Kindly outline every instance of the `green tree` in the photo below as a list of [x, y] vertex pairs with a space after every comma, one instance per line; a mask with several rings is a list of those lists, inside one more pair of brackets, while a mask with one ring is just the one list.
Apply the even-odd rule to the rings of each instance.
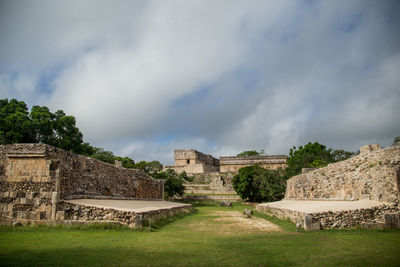
[[184, 193], [185, 188], [184, 186], [184, 182], [187, 181], [188, 177], [187, 178], [186, 172], [183, 172], [178, 175], [175, 171], [171, 169], [166, 169], [168, 170], [158, 172], [158, 173], [154, 175], [155, 178], [160, 179], [164, 179], [165, 181], [164, 188], [165, 196], [169, 198], [171, 198], [175, 196], [182, 196]]
[[136, 165], [135, 164], [134, 160], [128, 157], [122, 157], [118, 156], [114, 158], [116, 159], [115, 160], [121, 161], [122, 163], [122, 167], [127, 168], [135, 168]]
[[81, 146], [83, 142], [83, 135], [76, 126], [76, 120], [73, 116], [69, 116], [65, 114], [62, 110], [59, 110], [54, 113], [54, 127], [53, 125], [55, 135], [54, 136], [54, 140], [52, 145], [59, 147], [66, 150], [72, 151], [80, 154], [82, 150]]
[[26, 105], [23, 101], [19, 101], [15, 99], [8, 101], [8, 99], [0, 99], [0, 140], [2, 144], [21, 143], [31, 143], [36, 141], [33, 134], [32, 129], [32, 122], [30, 118], [28, 113], [28, 109]]
[[115, 158], [114, 154], [110, 151], [106, 151], [102, 149], [100, 149], [97, 151], [92, 155], [90, 156], [93, 158], [107, 163], [114, 164], [115, 162]]
[[327, 149], [325, 145], [320, 144], [317, 142], [312, 143], [310, 142], [304, 146], [296, 147], [291, 148], [287, 160], [287, 167], [285, 171], [285, 176], [288, 178], [301, 173], [302, 168], [318, 168], [326, 166], [327, 164], [336, 162], [344, 160], [354, 155], [354, 153], [342, 150], [332, 150], [331, 148]]
[[258, 156], [261, 154], [255, 150], [247, 150], [249, 151], [244, 151], [238, 154], [237, 153], [237, 157], [243, 157]]
[[33, 106], [30, 113], [30, 117], [32, 121], [32, 130], [35, 136], [36, 142], [50, 144], [54, 143], [55, 139], [54, 132], [54, 115], [50, 112], [48, 108], [44, 106], [43, 107], [39, 106]]
[[135, 169], [139, 169], [143, 171], [151, 176], [155, 176], [160, 172], [163, 170], [163, 165], [158, 161], [151, 161], [149, 162], [145, 161], [141, 161], [135, 164]]
[[252, 202], [257, 201], [274, 201], [282, 199], [284, 195], [286, 183], [283, 174], [283, 170], [268, 170], [261, 167], [257, 165], [250, 166], [244, 167], [239, 170], [238, 174], [233, 177], [232, 183], [235, 191], [242, 199], [246, 199]]

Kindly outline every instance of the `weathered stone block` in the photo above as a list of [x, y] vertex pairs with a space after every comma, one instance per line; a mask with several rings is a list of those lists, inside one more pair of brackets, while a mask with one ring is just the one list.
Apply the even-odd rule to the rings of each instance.
[[65, 215], [65, 211], [57, 211], [56, 215], [56, 219], [57, 221], [64, 220]]

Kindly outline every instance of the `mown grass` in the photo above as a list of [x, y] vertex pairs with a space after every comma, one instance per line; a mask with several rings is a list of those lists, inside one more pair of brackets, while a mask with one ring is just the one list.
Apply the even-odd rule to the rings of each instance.
[[81, 226], [81, 228], [67, 227], [0, 227], [0, 265], [5, 266], [144, 266], [184, 266], [188, 265], [203, 266], [322, 266], [400, 266], [400, 231], [382, 231], [346, 230], [303, 232], [298, 232], [292, 223], [256, 213], [255, 216], [269, 219], [281, 227], [282, 232], [261, 232], [256, 230], [250, 233], [236, 229], [228, 234], [222, 230], [224, 222], [216, 221], [215, 211], [242, 211], [250, 206], [237, 204], [232, 207], [219, 207], [213, 202], [195, 203], [197, 212], [173, 220], [167, 224], [159, 225], [150, 231], [137, 231], [117, 226]]

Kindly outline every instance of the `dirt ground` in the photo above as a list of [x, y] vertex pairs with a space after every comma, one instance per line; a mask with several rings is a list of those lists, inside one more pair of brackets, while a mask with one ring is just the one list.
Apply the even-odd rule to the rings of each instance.
[[264, 219], [253, 217], [249, 218], [245, 218], [241, 212], [235, 211], [217, 211], [209, 214], [207, 220], [202, 220], [197, 222], [190, 225], [191, 229], [198, 231], [207, 231], [216, 232], [220, 234], [227, 235], [232, 235], [244, 233], [271, 232], [281, 232], [282, 230], [276, 225]]

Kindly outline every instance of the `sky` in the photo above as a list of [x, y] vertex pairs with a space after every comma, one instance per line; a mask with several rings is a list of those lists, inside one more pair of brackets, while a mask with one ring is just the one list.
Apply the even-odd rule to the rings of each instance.
[[29, 1], [0, 0], [0, 98], [17, 98], [31, 107], [35, 105], [47, 106], [54, 112], [60, 109], [75, 117], [86, 142], [124, 156], [128, 156], [136, 160], [158, 160], [165, 164], [173, 164], [173, 149], [195, 149], [216, 157], [234, 155], [245, 150], [264, 150], [268, 154], [288, 154], [290, 148], [312, 142], [318, 142], [332, 148], [357, 151], [361, 145], [377, 143], [388, 147], [400, 131], [400, 1], [373, 0], [320, 1], [316, 0], [280, 1], [193, 0], [125, 1], [80, 0], [64, 1], [45, 0]]

